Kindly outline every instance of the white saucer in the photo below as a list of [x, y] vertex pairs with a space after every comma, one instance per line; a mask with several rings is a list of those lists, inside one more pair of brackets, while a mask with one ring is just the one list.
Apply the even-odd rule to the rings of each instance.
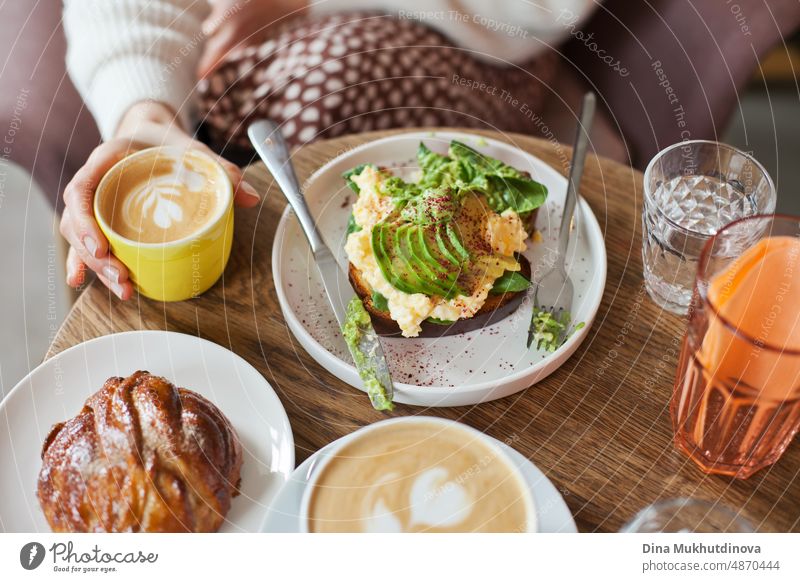
[[236, 497], [220, 531], [226, 532], [257, 531], [264, 518], [269, 503], [289, 477], [294, 467], [294, 443], [289, 421], [277, 395], [259, 372], [239, 356], [221, 346], [194, 336], [162, 331], [135, 331], [104, 336], [77, 345], [44, 362], [19, 383], [0, 404], [0, 532], [50, 532], [36, 497], [37, 479], [41, 464], [40, 451], [45, 438], [53, 424], [73, 417], [80, 411], [86, 398], [101, 388], [106, 379], [113, 376], [127, 376], [137, 370], [146, 370], [165, 377], [177, 385], [197, 392], [216, 404], [230, 421], [239, 436], [244, 452], [241, 493]]
[[[449, 337], [428, 339], [386, 339], [382, 341], [395, 384], [395, 401], [419, 406], [457, 406], [474, 404], [507, 396], [524, 389], [547, 377], [568, 359], [588, 335], [602, 298], [606, 277], [606, 255], [602, 232], [588, 204], [582, 198], [578, 204], [572, 241], [567, 254], [567, 268], [574, 284], [573, 321], [587, 324], [555, 352], [528, 350], [525, 346], [531, 307], [525, 304], [509, 317], [487, 328]], [[567, 183], [566, 179], [543, 161], [511, 145], [467, 134], [418, 132], [394, 136], [368, 143], [342, 154], [318, 170], [305, 185], [305, 198], [322, 234], [342, 265], [347, 263], [343, 248], [347, 221], [355, 194], [346, 185], [340, 174], [364, 162], [407, 169], [416, 165], [415, 154], [420, 141], [435, 151], [445, 152], [451, 139], [458, 139], [529, 174], [549, 188], [548, 201], [539, 213], [536, 225], [544, 240], [530, 245], [525, 255], [531, 262], [535, 278], [547, 271], [556, 244]], [[344, 382], [361, 389], [362, 385], [329, 307], [315, 268], [311, 268], [309, 248], [295, 217], [287, 207], [277, 228], [273, 249], [272, 267], [276, 290], [283, 314], [292, 333], [307, 352], [321, 365]]]
[[[492, 439], [508, 454], [511, 460], [519, 469], [533, 494], [536, 513], [537, 531], [541, 533], [577, 533], [577, 526], [564, 500], [550, 480], [531, 462], [513, 448], [495, 439]], [[321, 455], [326, 454], [335, 443], [331, 443], [305, 460], [292, 474], [287, 482], [273, 499], [261, 528], [261, 532], [282, 533], [300, 533], [299, 515], [302, 497], [309, 479]]]

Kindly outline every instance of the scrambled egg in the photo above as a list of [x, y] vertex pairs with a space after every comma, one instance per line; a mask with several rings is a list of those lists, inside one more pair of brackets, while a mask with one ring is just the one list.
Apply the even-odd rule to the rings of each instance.
[[526, 248], [527, 233], [524, 228], [521, 220], [517, 213], [510, 209], [508, 209], [501, 214], [490, 213], [487, 220], [487, 239], [495, 252], [501, 255], [510, 256], [517, 252], [523, 252]]
[[366, 166], [358, 175], [351, 178], [359, 188], [358, 198], [353, 207], [353, 215], [357, 224], [366, 231], [370, 232], [375, 225], [391, 213], [394, 207], [392, 199], [379, 193], [378, 186], [381, 180], [380, 174], [374, 166]]
[[421, 322], [430, 317], [451, 321], [474, 316], [482, 307], [495, 281], [506, 270], [519, 270], [519, 265], [512, 256], [514, 252], [523, 252], [526, 248], [527, 234], [518, 215], [512, 209], [499, 214], [489, 212], [486, 223], [485, 237], [491, 248], [501, 257], [485, 257], [482, 279], [471, 296], [458, 296], [449, 300], [439, 297], [429, 297], [423, 294], [409, 294], [395, 289], [383, 276], [372, 249], [370, 240], [372, 228], [392, 211], [394, 203], [390, 197], [381, 195], [378, 191], [378, 185], [381, 179], [380, 175], [373, 167], [366, 167], [359, 175], [352, 178], [360, 190], [358, 198], [353, 207], [354, 220], [363, 229], [350, 234], [345, 245], [345, 250], [351, 263], [360, 270], [367, 283], [386, 298], [390, 315], [398, 324], [404, 337], [415, 337], [421, 332]]

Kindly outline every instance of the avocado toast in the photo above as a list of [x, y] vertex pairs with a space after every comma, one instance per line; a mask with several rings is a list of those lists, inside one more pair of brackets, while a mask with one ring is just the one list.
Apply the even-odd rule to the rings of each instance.
[[421, 176], [417, 181], [407, 182], [387, 169], [368, 164], [356, 167], [344, 174], [345, 181], [359, 195], [352, 208], [345, 250], [348, 256], [350, 281], [372, 318], [375, 329], [380, 335], [401, 335], [405, 337], [433, 337], [470, 331], [498, 321], [513, 312], [520, 304], [530, 283], [531, 271], [529, 262], [522, 256], [538, 210], [547, 197], [546, 188], [526, 174], [499, 161], [485, 156], [460, 142], [452, 141], [447, 155], [437, 154], [420, 143], [417, 156]]

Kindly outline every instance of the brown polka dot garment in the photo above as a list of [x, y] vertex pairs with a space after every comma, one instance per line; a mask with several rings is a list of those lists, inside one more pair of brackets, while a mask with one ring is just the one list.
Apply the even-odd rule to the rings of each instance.
[[293, 22], [262, 44], [237, 50], [199, 90], [206, 139], [220, 152], [250, 151], [245, 131], [250, 120], [267, 117], [282, 123], [282, 131], [292, 147], [320, 138], [397, 127], [452, 126], [506, 130], [537, 134], [531, 114], [539, 111], [556, 70], [556, 54], [546, 54], [521, 67], [500, 63], [496, 66], [476, 59], [469, 50], [452, 47], [444, 36], [415, 21], [367, 13], [354, 13]]

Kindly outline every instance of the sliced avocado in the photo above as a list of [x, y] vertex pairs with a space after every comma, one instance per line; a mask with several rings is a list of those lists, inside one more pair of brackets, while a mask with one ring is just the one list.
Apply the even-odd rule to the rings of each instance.
[[425, 251], [425, 247], [418, 244], [418, 234], [419, 228], [415, 225], [409, 224], [403, 226], [402, 247], [411, 266], [420, 277], [422, 279], [429, 282], [435, 286], [438, 278], [432, 267], [429, 263], [433, 261], [426, 260]]
[[406, 241], [408, 228], [414, 226], [406, 224], [395, 228], [390, 224], [380, 223], [373, 228], [371, 240], [374, 253], [381, 272], [390, 284], [397, 289], [409, 294], [420, 293], [430, 296], [436, 295], [445, 296], [449, 290], [441, 285], [437, 280], [425, 277], [414, 267], [415, 261]]
[[457, 284], [457, 273], [452, 270], [445, 269], [432, 254], [424, 234], [424, 226], [414, 226], [408, 230], [408, 244], [414, 258], [416, 267], [421, 274], [441, 290], [440, 296], [450, 299], [462, 293]]
[[434, 295], [444, 296], [448, 291], [446, 288], [439, 285], [435, 277], [428, 276], [424, 264], [413, 251], [411, 245], [411, 241], [415, 226], [411, 224], [404, 224], [397, 228], [395, 235], [395, 249], [397, 253], [401, 258], [410, 284], [417, 287], [419, 292], [429, 296]]
[[[417, 243], [421, 248], [422, 255], [431, 267], [436, 273], [437, 277], [451, 287], [455, 285], [458, 280], [458, 276], [461, 269], [447, 258], [439, 247], [439, 242], [436, 238], [437, 227], [419, 227], [417, 230]], [[455, 290], [457, 294], [462, 294], [460, 288]]]
[[461, 264], [461, 262], [455, 253], [451, 250], [448, 242], [449, 238], [447, 234], [445, 224], [438, 224], [436, 227], [436, 239], [438, 248], [442, 255], [452, 264], [457, 266]]
[[387, 236], [385, 240], [389, 256], [392, 258], [391, 264], [396, 276], [404, 280], [415, 293], [423, 293], [429, 295], [434, 294], [433, 290], [428, 287], [425, 282], [416, 272], [413, 268], [410, 259], [410, 253], [406, 248], [404, 242], [405, 233], [409, 225], [403, 224], [394, 229], [391, 237]]
[[422, 255], [430, 264], [432, 269], [440, 275], [444, 275], [448, 277], [456, 273], [450, 266], [449, 260], [444, 257], [437, 247], [426, 234], [426, 227], [420, 227], [416, 230], [417, 238], [417, 243], [421, 248]]
[[418, 292], [401, 277], [397, 275], [391, 255], [389, 254], [386, 242], [387, 236], [387, 231], [392, 228], [388, 225], [379, 223], [372, 228], [371, 239], [372, 249], [379, 267], [383, 275], [390, 284], [397, 289], [403, 292], [412, 294]]
[[470, 253], [464, 246], [456, 229], [452, 223], [448, 223], [446, 227], [448, 238], [457, 254], [460, 256], [461, 262], [466, 261], [470, 259]]

